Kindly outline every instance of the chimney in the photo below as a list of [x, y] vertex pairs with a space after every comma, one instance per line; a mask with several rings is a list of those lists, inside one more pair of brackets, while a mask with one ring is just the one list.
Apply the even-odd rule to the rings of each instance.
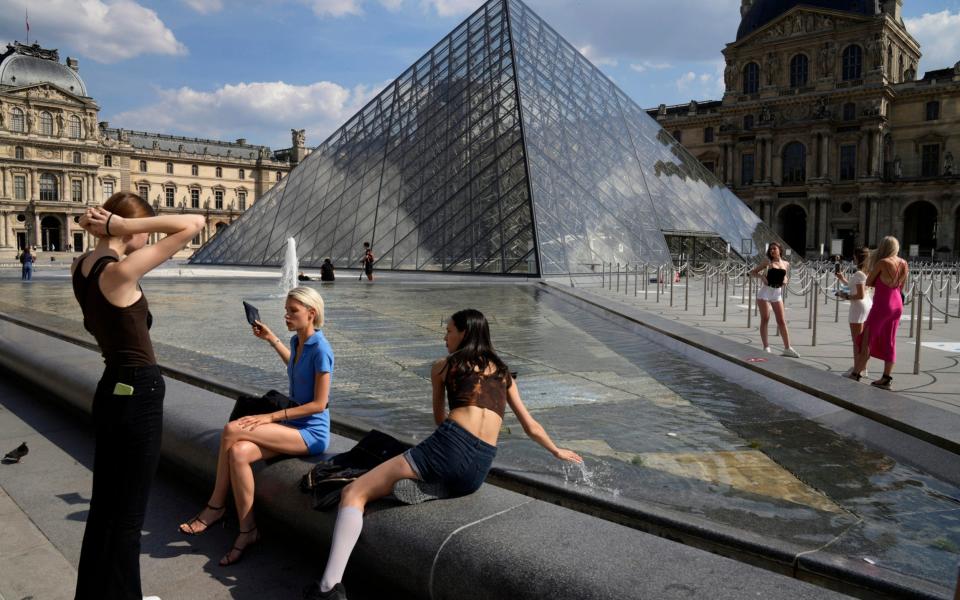
[[237, 138], [235, 143], [238, 145], [246, 145], [247, 141], [247, 139], [245, 138]]
[[78, 59], [67, 57], [66, 62], [67, 66], [73, 70], [79, 72], [79, 64]]
[[754, 0], [741, 0], [741, 5], [740, 10], [741, 18], [745, 17], [747, 13], [752, 6]]

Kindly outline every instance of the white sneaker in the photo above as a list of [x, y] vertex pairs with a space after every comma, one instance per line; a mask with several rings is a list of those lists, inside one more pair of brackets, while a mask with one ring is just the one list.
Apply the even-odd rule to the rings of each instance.
[[771, 353], [773, 352], [771, 347], [767, 346], [762, 350], [767, 353]]
[[798, 352], [791, 347], [783, 349], [782, 356], [793, 358], [799, 358], [800, 356]]
[[161, 600], [159, 596], [145, 596], [144, 595], [143, 600]]

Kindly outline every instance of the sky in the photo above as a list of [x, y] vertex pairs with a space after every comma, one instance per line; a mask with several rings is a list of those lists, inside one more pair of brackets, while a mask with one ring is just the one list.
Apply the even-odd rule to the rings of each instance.
[[[225, 140], [240, 138], [277, 148], [290, 147], [290, 128], [306, 128], [307, 146], [316, 146], [481, 4], [479, 0], [5, 0], [0, 7], [0, 44], [26, 40], [25, 19], [29, 9], [30, 41], [80, 60], [80, 73], [91, 95], [101, 107], [100, 117], [114, 127]], [[528, 0], [525, 2], [644, 108], [721, 98], [723, 91], [721, 49], [736, 38], [740, 0]], [[924, 54], [919, 71], [950, 67], [960, 59], [960, 0], [904, 0], [903, 13], [908, 30], [920, 43]]]

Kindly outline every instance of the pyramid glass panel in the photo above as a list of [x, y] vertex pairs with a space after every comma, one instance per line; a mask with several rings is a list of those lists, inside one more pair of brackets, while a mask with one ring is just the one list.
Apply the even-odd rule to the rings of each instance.
[[489, 0], [335, 132], [231, 226], [198, 250], [191, 262], [277, 266], [282, 261], [287, 237], [297, 239], [301, 265], [317, 267], [329, 256], [337, 267], [357, 267], [365, 240], [372, 242], [380, 269], [543, 275], [590, 272], [601, 262], [666, 264], [672, 256], [664, 233], [689, 232], [723, 238], [734, 249], [755, 252], [775, 237], [757, 217], [581, 54], [519, 0]]

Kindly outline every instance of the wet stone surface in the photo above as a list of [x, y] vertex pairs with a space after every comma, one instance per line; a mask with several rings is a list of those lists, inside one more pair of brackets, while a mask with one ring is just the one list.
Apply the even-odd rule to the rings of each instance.
[[[776, 403], [774, 399], [735, 384], [609, 319], [585, 313], [530, 284], [360, 284], [344, 282], [318, 288], [326, 300], [326, 334], [337, 357], [330, 410], [406, 434], [411, 442], [425, 438], [432, 430], [429, 375], [431, 361], [443, 356], [443, 320], [459, 308], [474, 307], [489, 315], [494, 343], [512, 369], [518, 371], [520, 391], [525, 403], [558, 443], [583, 453], [587, 467], [563, 466], [526, 437], [512, 413], [505, 418], [496, 465], [512, 471], [535, 475], [629, 507], [654, 505], [769, 538], [803, 550], [817, 550], [860, 561], [867, 558], [882, 568], [948, 586], [960, 553], [960, 489], [876, 451]], [[250, 333], [243, 318], [241, 298], [258, 306], [265, 321], [286, 340], [282, 319], [283, 298], [270, 282], [233, 280], [189, 281], [147, 280], [144, 285], [155, 320], [153, 334], [160, 362], [186, 366], [215, 378], [264, 389], [288, 387], [284, 368], [272, 350]], [[67, 281], [0, 282], [0, 312], [42, 322], [63, 332], [87, 338]]]

